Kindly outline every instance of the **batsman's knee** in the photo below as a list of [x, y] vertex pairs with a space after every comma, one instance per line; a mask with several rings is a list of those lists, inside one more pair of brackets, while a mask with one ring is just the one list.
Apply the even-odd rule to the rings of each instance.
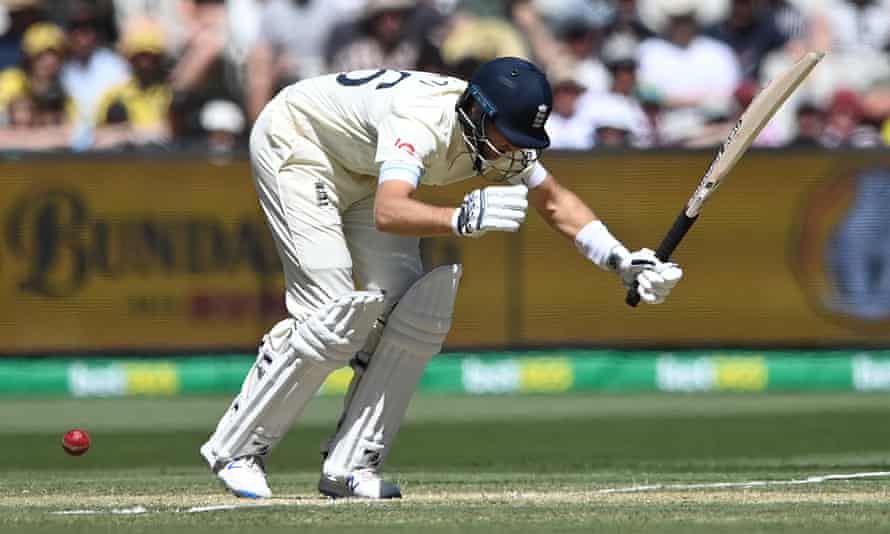
[[439, 267], [422, 277], [409, 288], [401, 298], [387, 319], [385, 334], [390, 342], [403, 348], [409, 353], [424, 357], [429, 357], [439, 352], [451, 326], [454, 303], [462, 271], [461, 265], [448, 265]]
[[293, 333], [289, 336], [292, 347], [300, 355], [321, 365], [336, 368], [346, 365], [356, 352], [361, 348], [378, 318], [383, 312], [385, 303], [384, 294], [378, 291], [354, 291], [335, 299], [293, 326]]

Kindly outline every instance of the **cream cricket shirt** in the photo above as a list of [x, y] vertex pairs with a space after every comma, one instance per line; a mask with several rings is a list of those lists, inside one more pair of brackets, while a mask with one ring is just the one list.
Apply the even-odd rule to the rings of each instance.
[[[382, 162], [402, 162], [417, 166], [422, 172], [420, 183], [428, 185], [444, 185], [476, 176], [473, 164], [462, 137], [454, 106], [468, 84], [460, 79], [415, 71], [400, 71], [381, 69], [327, 75], [302, 81], [285, 88], [269, 105], [274, 112], [263, 123], [266, 145], [282, 162], [290, 158], [289, 148], [297, 145], [296, 139], [307, 139], [320, 148], [339, 167], [351, 174], [375, 181]], [[348, 188], [356, 176], [338, 176], [334, 173], [332, 186]], [[527, 179], [535, 166], [529, 166], [514, 180]]]

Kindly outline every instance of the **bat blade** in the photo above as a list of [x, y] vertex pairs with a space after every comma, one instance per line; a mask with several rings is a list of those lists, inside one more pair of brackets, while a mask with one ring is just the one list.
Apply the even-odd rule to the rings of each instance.
[[696, 217], [705, 200], [717, 188], [746, 152], [762, 130], [784, 103], [824, 56], [824, 52], [809, 52], [795, 64], [773, 80], [757, 94], [732, 129], [705, 173], [696, 191], [687, 203], [686, 214], [690, 217]]
[[[689, 199], [656, 251], [656, 256], [662, 261], [668, 261], [673, 252], [697, 219], [704, 203], [719, 186], [748, 149], [765, 126], [789, 97], [824, 56], [824, 52], [813, 51], [808, 53], [795, 64], [773, 80], [756, 95], [730, 132], [711, 163], [693, 194]], [[640, 296], [636, 286], [628, 290], [625, 302], [634, 308], [639, 302]]]

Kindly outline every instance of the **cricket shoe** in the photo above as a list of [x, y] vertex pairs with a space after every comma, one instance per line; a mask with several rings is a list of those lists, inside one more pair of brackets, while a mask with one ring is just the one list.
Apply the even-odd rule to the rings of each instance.
[[375, 471], [368, 469], [361, 469], [344, 476], [335, 476], [323, 474], [319, 482], [318, 489], [322, 494], [332, 498], [353, 497], [372, 499], [393, 499], [402, 497], [400, 488], [396, 485], [386, 481]]
[[267, 483], [263, 461], [259, 456], [246, 456], [229, 462], [217, 471], [217, 476], [235, 496], [256, 499], [272, 497], [272, 493]]

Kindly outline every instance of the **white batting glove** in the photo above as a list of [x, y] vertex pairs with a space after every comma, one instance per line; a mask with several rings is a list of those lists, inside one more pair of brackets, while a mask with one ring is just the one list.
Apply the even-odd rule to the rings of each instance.
[[491, 186], [475, 190], [466, 195], [460, 207], [455, 210], [451, 223], [455, 234], [477, 238], [489, 231], [503, 231], [516, 232], [525, 219], [528, 205], [527, 199], [528, 189], [525, 185], [515, 185], [513, 186]]
[[670, 262], [661, 262], [652, 250], [645, 248], [622, 256], [617, 266], [617, 271], [626, 287], [631, 288], [636, 284], [641, 300], [649, 304], [661, 304], [683, 276], [683, 271], [677, 264]]

